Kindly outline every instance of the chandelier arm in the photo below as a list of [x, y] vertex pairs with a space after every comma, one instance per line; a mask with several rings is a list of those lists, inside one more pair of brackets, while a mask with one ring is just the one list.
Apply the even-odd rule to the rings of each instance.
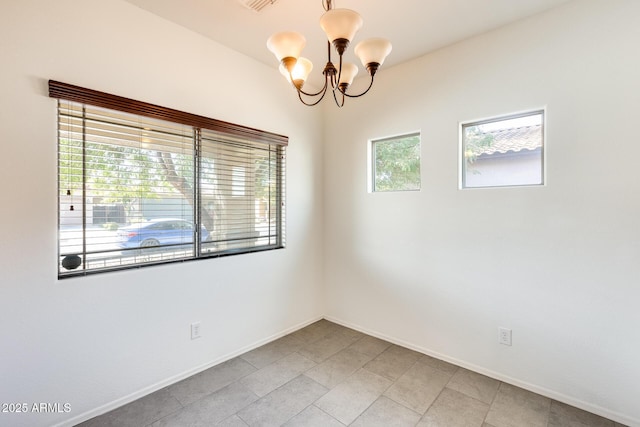
[[333, 93], [334, 100], [337, 106], [340, 108], [344, 106], [345, 98], [345, 94], [341, 91], [339, 89], [338, 93], [339, 91], [342, 95], [342, 102], [340, 103], [337, 98], [335, 89], [331, 92]]
[[346, 93], [346, 90], [344, 93], [342, 90], [339, 92], [343, 93], [343, 95], [348, 97], [351, 98], [355, 98], [360, 97], [366, 94], [372, 87], [374, 80], [374, 76], [371, 76], [371, 80], [369, 85], [367, 89], [363, 92], [357, 95], [351, 95]]
[[300, 91], [298, 91], [298, 95], [299, 99], [304, 105], [309, 106], [314, 106], [321, 102], [324, 97], [326, 93], [326, 90], [325, 90], [317, 101], [310, 103], [305, 102], [303, 98], [302, 97], [302, 92]]
[[341, 55], [339, 55], [339, 63], [338, 74], [336, 79], [335, 82], [332, 82], [332, 87], [334, 92], [338, 89], [339, 91], [339, 84], [341, 76], [342, 69], [343, 63], [343, 56]]
[[334, 74], [332, 75], [331, 76], [331, 87], [334, 92], [337, 87], [339, 85], [337, 84], [336, 75]]
[[316, 93], [312, 94], [306, 92], [302, 90], [298, 90], [298, 92], [304, 95], [309, 97], [313, 97], [317, 96], [326, 92], [327, 88], [326, 81], [323, 89], [322, 89]]
[[306, 96], [313, 97], [317, 96], [326, 92], [328, 83], [327, 84], [327, 79], [325, 76], [325, 82], [323, 88], [316, 93], [311, 94], [306, 92], [301, 89], [298, 89], [296, 86], [296, 90], [300, 93]]

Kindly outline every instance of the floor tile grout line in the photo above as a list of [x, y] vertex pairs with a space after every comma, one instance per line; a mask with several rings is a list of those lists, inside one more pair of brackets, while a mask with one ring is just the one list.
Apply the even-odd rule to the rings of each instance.
[[348, 426], [330, 414], [323, 410], [323, 409], [316, 405], [315, 404], [319, 399], [316, 400], [316, 401], [309, 405], [306, 409], [311, 406], [313, 406], [324, 413], [325, 414], [335, 420], [342, 425]]
[[[463, 368], [457, 366], [455, 372], [450, 374], [450, 376], [446, 384], [442, 388], [434, 400], [420, 416], [418, 423], [416, 425], [420, 423], [425, 416], [429, 410], [438, 399], [445, 389], [459, 393], [477, 402], [484, 404], [488, 406], [488, 410], [483, 419], [483, 423], [486, 423], [486, 418], [492, 405], [494, 400], [497, 395], [498, 389], [492, 398], [491, 403], [484, 402], [474, 397], [467, 394], [448, 387], [453, 378], [458, 371]], [[422, 363], [419, 358], [408, 370], [392, 384], [389, 388], [391, 387], [403, 376], [412, 368], [419, 363]], [[416, 411], [400, 402], [397, 401], [392, 398], [387, 396], [388, 398], [406, 408], [416, 413]], [[450, 373], [427, 364], [426, 365], [433, 369], [445, 374], [449, 374]], [[500, 388], [502, 382], [500, 382], [498, 388]]]
[[[379, 399], [383, 396], [390, 400], [411, 411], [421, 416], [417, 423], [421, 420], [423, 415], [420, 415], [419, 413], [400, 402], [397, 401], [391, 397], [384, 394], [399, 381], [398, 380], [403, 376], [412, 368], [419, 362], [419, 357], [416, 361], [399, 376], [395, 380], [389, 379], [392, 381], [390, 385], [357, 417], [359, 418], [367, 410]], [[367, 371], [377, 375], [379, 375], [371, 371]], [[387, 378], [386, 376], [382, 378]], [[361, 369], [365, 369], [364, 367]]]
[[[195, 377], [201, 374], [206, 371], [206, 370], [187, 378], [183, 379], [183, 380], [165, 387], [169, 394], [177, 400], [184, 408], [204, 399], [209, 396], [219, 391], [240, 380], [260, 370], [246, 360], [242, 359], [256, 370], [243, 375], [236, 379], [208, 393], [192, 402], [186, 405], [181, 402], [179, 398], [172, 393], [169, 388], [181, 382]], [[241, 359], [241, 357], [239, 355], [234, 358], [230, 359], [227, 361], [209, 368], [212, 369], [230, 361], [236, 359]]]
[[[359, 369], [353, 373], [349, 375], [340, 382], [333, 387], [332, 388], [326, 387], [324, 388], [327, 388], [327, 392], [320, 396], [309, 405], [308, 404], [307, 408], [312, 405], [316, 407], [322, 411], [322, 412], [326, 413], [327, 412], [323, 410], [318, 406], [316, 404], [321, 398], [325, 396], [341, 384], [347, 381], [347, 379], [353, 376]], [[313, 378], [310, 377], [305, 373], [314, 368], [309, 368], [309, 369], [301, 374], [310, 379], [314, 381]], [[327, 416], [328, 415], [335, 419], [339, 422], [344, 425], [344, 423], [327, 413]], [[315, 365], [319, 367], [319, 364]]]
[[[241, 358], [244, 361], [248, 363], [257, 370], [263, 369], [255, 365], [248, 360], [242, 357], [242, 355], [241, 355], [237, 357]], [[279, 358], [278, 360], [280, 360]]]
[[549, 399], [549, 405], [547, 413], [547, 419], [546, 426], [549, 427], [550, 420], [551, 414], [551, 408], [553, 401], [552, 399]]
[[180, 408], [166, 415], [154, 420], [146, 425], [145, 427], [149, 427], [153, 425], [155, 423], [161, 420], [171, 416], [185, 409], [185, 407], [179, 400], [169, 393], [180, 405]]
[[443, 392], [447, 387], [447, 386], [453, 377], [453, 373], [447, 382], [442, 388], [431, 404], [427, 407], [423, 414], [421, 414], [420, 418], [416, 424], [416, 426], [422, 421], [428, 412], [438, 399]]
[[[281, 424], [283, 425], [285, 424], [295, 417], [303, 412], [311, 406], [315, 406], [315, 402], [316, 402], [321, 398], [330, 392], [333, 389], [324, 386], [316, 381], [305, 374], [310, 370], [319, 365], [317, 362], [314, 366], [307, 369], [288, 382], [286, 384], [304, 375], [308, 379], [315, 382], [323, 387], [327, 389], [327, 391], [312, 402], [306, 406], [300, 411]], [[301, 357], [305, 357], [302, 354]], [[285, 385], [281, 386], [282, 387]]]
[[499, 381], [499, 384], [495, 394], [494, 395], [491, 400], [491, 403], [489, 403], [489, 407], [488, 410], [483, 419], [483, 424], [486, 424], [487, 422], [486, 420], [489, 414], [490, 413], [496, 398], [501, 389], [503, 384], [505, 384], [501, 381]]
[[[146, 397], [151, 395], [163, 391], [161, 390], [166, 390], [167, 394], [177, 402], [180, 407], [166, 415], [156, 419], [154, 419], [149, 423], [144, 426], [149, 427], [154, 423], [174, 414], [184, 409], [185, 406], [182, 403], [182, 402], [170, 393], [167, 386], [148, 395], [136, 400], [135, 402], [145, 398]], [[117, 416], [109, 415], [109, 413], [106, 413], [100, 416], [106, 416], [110, 419], [117, 422], [121, 419]], [[128, 405], [124, 405], [119, 408], [121, 408]], [[114, 411], [118, 409], [117, 407]]]
[[268, 393], [263, 396], [258, 396], [258, 399], [252, 402], [237, 410], [235, 414], [243, 420], [247, 424], [249, 423], [243, 418], [239, 415], [239, 411], [240, 412], [252, 404], [263, 399], [271, 394], [284, 387], [291, 382], [303, 375], [310, 380], [315, 382], [321, 386], [327, 389], [327, 392], [311, 403], [304, 408], [300, 411], [288, 419], [282, 424], [284, 424], [302, 412], [307, 408], [315, 403], [319, 399], [323, 396], [327, 394], [331, 389], [325, 387], [321, 384], [309, 377], [304, 374], [308, 371], [308, 369], [302, 372], [295, 377], [283, 384], [279, 386], [272, 390]]
[[[233, 384], [239, 384], [240, 380], [241, 380], [254, 373], [258, 371], [259, 369], [246, 360], [241, 359], [256, 369], [253, 371], [241, 376], [225, 385], [207, 394], [192, 402], [187, 405], [185, 405], [175, 396], [167, 389], [171, 386], [166, 387], [167, 391], [181, 406], [181, 408], [161, 418], [156, 420], [147, 426], [146, 427], [150, 426], [154, 423], [175, 414], [179, 411], [181, 411], [188, 407], [193, 405], [218, 392], [225, 389]], [[252, 402], [239, 409], [232, 415], [236, 415], [239, 411], [250, 405]], [[258, 401], [261, 397], [256, 394]], [[198, 414], [198, 418], [203, 421], [200, 416]], [[237, 358], [241, 358], [239, 355]]]
[[[381, 395], [382, 396], [392, 387], [412, 368], [418, 363], [419, 357], [415, 362], [400, 375], [394, 380], [392, 380], [392, 382], [385, 390]], [[416, 411], [410, 408], [404, 404], [400, 402], [396, 401], [396, 400], [389, 396], [384, 396], [396, 403], [404, 407], [405, 408], [417, 413]], [[420, 418], [422, 418], [422, 415], [420, 415]]]
[[388, 386], [380, 395], [363, 410], [358, 415], [349, 425], [353, 424], [356, 420], [366, 412], [380, 397], [384, 396], [384, 393], [396, 382], [394, 382]]
[[[340, 385], [346, 382], [350, 378], [354, 376], [355, 374], [361, 370], [366, 370], [368, 373], [376, 375], [382, 378], [387, 379], [392, 382], [371, 404], [360, 413], [353, 422], [348, 425], [350, 425], [369, 409], [381, 396], [384, 396], [384, 394], [388, 389], [394, 385], [397, 380], [398, 379], [394, 380], [378, 374], [367, 369], [366, 369], [364, 365], [373, 360], [389, 348], [388, 346], [387, 349], [384, 350], [376, 356], [372, 358], [367, 362], [357, 369], [352, 373], [346, 377], [332, 388], [328, 388], [328, 391], [322, 396], [318, 397], [312, 404], [322, 410], [323, 409], [314, 404], [317, 403], [323, 396], [327, 394]], [[388, 398], [406, 408], [407, 407], [398, 402], [388, 397]], [[342, 351], [350, 347], [345, 347]], [[337, 421], [343, 424], [340, 420]], [[307, 369], [303, 375], [308, 371]], [[328, 357], [325, 361], [329, 359]], [[408, 409], [412, 410], [409, 407]], [[332, 416], [332, 418], [336, 418]], [[330, 414], [327, 415], [331, 416]]]
[[275, 342], [297, 332], [296, 330], [290, 334], [286, 335], [275, 340], [265, 344], [262, 346], [250, 351], [237, 356], [243, 360], [251, 365], [258, 370], [262, 369], [287, 357], [294, 353], [299, 353], [299, 349], [307, 345], [307, 343], [300, 344], [300, 347], [274, 360], [266, 366], [260, 367], [255, 365], [248, 360], [243, 357], [244, 355], [256, 350], [260, 349], [265, 346]]

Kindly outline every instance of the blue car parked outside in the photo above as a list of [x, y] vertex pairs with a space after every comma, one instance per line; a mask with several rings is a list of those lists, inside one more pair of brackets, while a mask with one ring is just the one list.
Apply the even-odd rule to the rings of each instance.
[[[193, 241], [194, 227], [193, 223], [181, 219], [167, 218], [158, 218], [124, 227], [118, 229], [119, 245], [122, 248], [146, 248], [167, 245], [191, 244]], [[203, 225], [200, 234], [202, 243], [209, 239], [209, 233]]]

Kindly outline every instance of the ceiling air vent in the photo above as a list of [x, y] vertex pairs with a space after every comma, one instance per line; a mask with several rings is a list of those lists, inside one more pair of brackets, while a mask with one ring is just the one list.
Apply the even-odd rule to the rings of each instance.
[[261, 11], [264, 8], [269, 5], [271, 5], [277, 2], [277, 0], [237, 0], [238, 2], [247, 8], [257, 13]]

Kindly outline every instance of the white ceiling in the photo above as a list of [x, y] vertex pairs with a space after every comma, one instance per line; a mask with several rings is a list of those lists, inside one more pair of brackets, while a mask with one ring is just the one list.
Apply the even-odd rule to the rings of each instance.
[[[344, 59], [359, 65], [361, 75], [366, 72], [351, 52], [358, 41], [371, 37], [383, 37], [389, 39], [393, 45], [393, 50], [381, 69], [415, 58], [442, 47], [565, 3], [570, 0], [338, 0], [334, 0], [334, 8], [346, 8], [356, 10], [365, 22]], [[126, 0], [133, 4], [194, 31], [277, 69], [277, 59], [266, 49], [266, 40], [274, 32], [289, 30], [301, 32], [308, 39], [303, 55], [315, 63], [309, 83], [318, 85], [322, 77], [321, 72], [327, 60], [326, 37], [319, 26], [319, 19], [324, 11], [321, 0], [278, 0], [257, 13], [243, 6], [240, 0]]]

